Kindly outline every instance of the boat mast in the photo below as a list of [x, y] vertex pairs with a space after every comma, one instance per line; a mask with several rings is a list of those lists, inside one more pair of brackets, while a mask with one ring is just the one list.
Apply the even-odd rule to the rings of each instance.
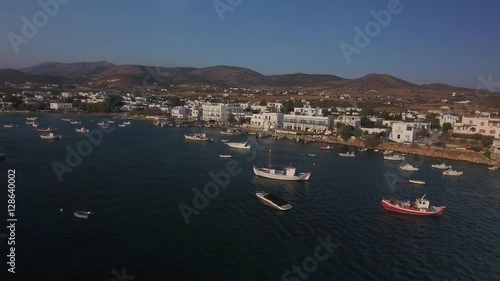
[[268, 168], [271, 169], [271, 146], [270, 144], [269, 153], [269, 159]]

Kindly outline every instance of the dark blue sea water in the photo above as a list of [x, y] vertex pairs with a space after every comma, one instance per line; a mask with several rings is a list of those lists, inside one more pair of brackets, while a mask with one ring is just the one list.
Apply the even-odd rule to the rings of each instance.
[[[397, 169], [400, 164], [384, 161], [381, 153], [363, 152], [339, 146], [332, 151], [319, 151], [319, 142], [305, 145], [282, 140], [263, 139], [256, 142], [255, 154], [228, 149], [220, 139], [243, 141], [248, 137], [221, 137], [216, 129], [206, 129], [207, 134], [215, 137], [213, 144], [184, 141], [183, 133], [200, 132], [201, 128], [158, 128], [147, 122], [132, 121], [131, 126], [102, 134], [102, 142], [91, 146], [93, 150], [59, 180], [51, 165], [56, 161], [66, 166], [67, 147], [76, 150], [88, 137], [75, 133], [74, 125], [61, 121], [62, 115], [40, 116], [40, 126], [56, 127], [63, 138], [59, 141], [41, 140], [34, 128], [24, 125], [24, 116], [0, 115], [0, 124], [17, 123], [20, 127], [13, 129], [0, 128], [0, 146], [8, 157], [0, 163], [3, 190], [1, 194], [2, 224], [7, 219], [7, 169], [16, 169], [16, 279], [6, 273], [7, 242], [0, 243], [3, 280], [176, 280], [467, 280], [500, 280], [500, 171], [490, 171], [484, 166], [461, 162], [445, 161], [466, 174], [460, 178], [445, 177], [429, 166], [444, 160], [409, 156], [409, 162], [422, 168], [413, 174]], [[435, 205], [448, 206], [443, 216], [435, 218], [412, 217], [383, 211], [379, 203], [382, 196], [413, 200], [424, 194]], [[269, 144], [272, 144], [272, 164], [294, 164], [302, 171], [313, 171], [309, 182], [284, 182], [258, 178], [252, 173], [252, 165], [267, 165]], [[179, 209], [180, 203], [193, 208], [194, 189], [201, 190], [214, 179], [211, 174], [227, 174], [229, 164], [233, 173], [226, 187], [205, 202], [196, 202], [199, 207], [186, 223]], [[266, 206], [257, 200], [255, 193], [260, 190], [276, 193], [294, 205], [289, 212], [280, 212]], [[97, 129], [98, 117], [69, 116], [91, 129]], [[77, 219], [72, 213], [78, 210], [90, 210], [96, 215], [88, 220]], [[404, 184], [406, 178], [422, 179], [428, 183], [422, 187]], [[357, 158], [340, 158], [338, 152], [355, 151]], [[334, 245], [328, 252], [322, 247], [327, 239]], [[231, 154], [233, 159], [220, 159], [218, 154]], [[318, 247], [323, 261], [314, 257]]]

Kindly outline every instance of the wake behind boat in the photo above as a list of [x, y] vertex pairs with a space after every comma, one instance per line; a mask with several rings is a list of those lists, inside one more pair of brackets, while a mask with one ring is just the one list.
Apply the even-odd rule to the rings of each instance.
[[280, 197], [274, 194], [266, 193], [268, 192], [260, 191], [262, 192], [257, 192], [256, 195], [263, 203], [276, 209], [279, 210], [283, 211], [288, 210], [292, 208], [291, 204]]
[[421, 198], [417, 198], [415, 202], [405, 201], [401, 201], [394, 199], [387, 200], [383, 197], [381, 203], [383, 208], [388, 211], [411, 215], [426, 216], [439, 216], [445, 211], [446, 207], [444, 206], [437, 207], [435, 206], [430, 206], [430, 200], [424, 199], [425, 193]]

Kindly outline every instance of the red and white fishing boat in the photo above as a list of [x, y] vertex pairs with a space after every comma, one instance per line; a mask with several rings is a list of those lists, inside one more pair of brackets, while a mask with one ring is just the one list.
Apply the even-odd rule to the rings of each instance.
[[401, 201], [394, 199], [388, 199], [382, 198], [382, 207], [386, 210], [405, 214], [421, 216], [438, 216], [442, 214], [446, 208], [445, 206], [435, 207], [437, 206], [430, 206], [430, 200], [424, 199], [425, 193], [421, 198], [417, 198], [415, 202], [405, 201]]
[[320, 149], [323, 150], [334, 150], [332, 149], [334, 148], [329, 145], [325, 146], [321, 146]]

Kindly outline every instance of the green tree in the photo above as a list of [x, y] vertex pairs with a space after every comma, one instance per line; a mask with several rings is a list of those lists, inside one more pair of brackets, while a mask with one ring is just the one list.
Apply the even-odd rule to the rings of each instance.
[[364, 140], [364, 143], [365, 147], [370, 148], [375, 148], [381, 143], [380, 138], [378, 133], [374, 132], [369, 136], [369, 137]]
[[267, 106], [267, 102], [265, 100], [261, 100], [259, 104], [261, 106]]
[[487, 136], [481, 136], [481, 139], [480, 140], [483, 146], [486, 147], [487, 147], [493, 144], [493, 137]]
[[357, 129], [354, 129], [353, 134], [354, 137], [358, 139], [359, 138], [363, 135], [363, 131], [359, 128], [355, 128]]
[[431, 124], [431, 128], [438, 129], [438, 130], [442, 128], [441, 127], [439, 119], [432, 119]]
[[233, 124], [237, 123], [239, 121], [235, 118], [234, 114], [230, 113], [228, 116], [228, 120], [227, 118], [228, 123]]
[[360, 124], [362, 128], [373, 128], [374, 126], [373, 127], [373, 122], [369, 120], [370, 119], [364, 116], [362, 118], [361, 116]]
[[374, 110], [372, 109], [374, 108], [363, 108], [362, 111], [362, 115], [365, 116], [371, 116], [375, 114]]
[[477, 133], [473, 135], [472, 134], [472, 139], [477, 140], [481, 141], [479, 140], [481, 140], [483, 136], [481, 134]]
[[243, 116], [238, 118], [238, 123], [241, 125], [245, 124], [246, 122], [245, 116], [244, 118]]
[[354, 127], [350, 126], [343, 126], [340, 130], [340, 135], [342, 139], [342, 140], [346, 141], [350, 139], [353, 131], [354, 129]]

